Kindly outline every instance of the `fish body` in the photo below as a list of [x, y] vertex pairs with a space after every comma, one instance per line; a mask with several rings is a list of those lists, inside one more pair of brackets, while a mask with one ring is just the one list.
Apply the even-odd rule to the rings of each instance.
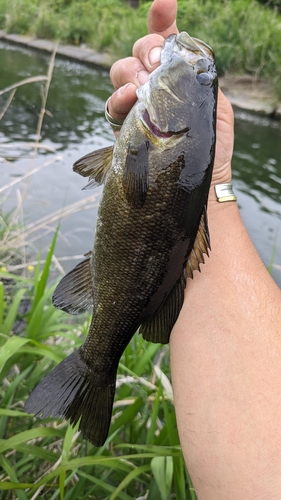
[[102, 446], [107, 436], [111, 418], [118, 364], [122, 354], [137, 329], [149, 341], [166, 343], [182, 306], [186, 280], [204, 260], [203, 254], [208, 253], [209, 243], [206, 209], [214, 159], [217, 88], [217, 75], [212, 51], [207, 45], [184, 32], [167, 38], [161, 54], [161, 64], [150, 76], [149, 80], [137, 90], [138, 99], [125, 121], [114, 147], [105, 148], [87, 155], [74, 164], [74, 170], [90, 179], [87, 187], [105, 183], [99, 208], [93, 252], [86, 253], [86, 259], [62, 279], [53, 296], [54, 305], [70, 313], [79, 313], [93, 305], [92, 321], [84, 344], [56, 367], [33, 391], [25, 405], [26, 410], [42, 417], [63, 416], [74, 424], [80, 419], [80, 428], [84, 436], [97, 446]]

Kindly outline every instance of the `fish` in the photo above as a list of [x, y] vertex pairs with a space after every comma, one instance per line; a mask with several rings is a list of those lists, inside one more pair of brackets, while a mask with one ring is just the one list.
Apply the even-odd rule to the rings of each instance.
[[71, 314], [79, 314], [92, 308], [92, 319], [85, 342], [55, 367], [31, 393], [25, 404], [25, 411], [41, 418], [62, 417], [74, 425], [78, 424], [83, 437], [96, 446], [102, 446], [107, 438], [111, 421], [118, 365], [125, 348], [137, 331], [148, 341], [165, 344], [169, 342], [170, 334], [182, 307], [187, 279], [192, 277], [204, 261], [204, 255], [209, 255], [210, 243], [207, 216], [207, 204], [214, 161], [216, 137], [216, 115], [218, 84], [214, 52], [205, 42], [181, 32], [167, 37], [162, 50], [160, 64], [150, 75], [148, 81], [137, 89], [137, 100], [124, 122], [114, 145], [97, 150], [76, 161], [73, 170], [88, 180], [87, 189], [103, 184], [103, 192], [98, 211], [93, 250], [85, 254], [85, 259], [61, 279], [53, 295], [54, 306]]

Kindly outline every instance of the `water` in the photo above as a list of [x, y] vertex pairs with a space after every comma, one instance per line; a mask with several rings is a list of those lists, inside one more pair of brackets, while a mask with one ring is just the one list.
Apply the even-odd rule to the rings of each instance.
[[[19, 87], [12, 102], [0, 123], [0, 194], [4, 210], [12, 209], [19, 203], [19, 199], [23, 198], [21, 211], [22, 217], [28, 229], [29, 252], [35, 255], [38, 249], [47, 250], [55, 226], [61, 218], [60, 235], [56, 251], [56, 258], [70, 257], [60, 261], [66, 271], [72, 268], [77, 258], [92, 248], [98, 201], [102, 189], [81, 191], [87, 180], [72, 172], [71, 166], [75, 160], [94, 149], [110, 145], [113, 141], [113, 133], [104, 118], [104, 104], [112, 91], [108, 72], [100, 69], [94, 69], [78, 63], [57, 58], [47, 102], [47, 114], [44, 119], [40, 144], [46, 149], [40, 149], [34, 159], [31, 145], [36, 137], [36, 129], [42, 101], [42, 81]], [[274, 262], [273, 277], [281, 287], [281, 233], [280, 229], [281, 215], [281, 123], [239, 112], [236, 116], [235, 137], [235, 151], [233, 161], [233, 182], [244, 222], [255, 245], [265, 264], [268, 265], [274, 251]], [[30, 76], [46, 75], [50, 56], [2, 43], [0, 47], [0, 90]], [[0, 95], [0, 114], [9, 94]], [[83, 203], [83, 207], [74, 212], [73, 204]], [[34, 168], [39, 171], [23, 179]]]
[[268, 266], [273, 257], [274, 263], [273, 276], [278, 285], [281, 286], [281, 203], [281, 124], [269, 119], [240, 112], [236, 114], [235, 139], [235, 148], [233, 160], [233, 182], [237, 195], [242, 217], [250, 235], [264, 263]]

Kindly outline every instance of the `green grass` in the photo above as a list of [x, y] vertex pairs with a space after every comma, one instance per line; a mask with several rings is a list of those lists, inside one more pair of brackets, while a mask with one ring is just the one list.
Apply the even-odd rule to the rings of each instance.
[[[178, 0], [178, 25], [180, 30], [188, 31], [191, 35], [202, 39], [212, 46], [215, 52], [220, 75], [229, 72], [233, 74], [247, 73], [256, 78], [264, 78], [271, 82], [276, 92], [277, 97], [281, 97], [281, 13], [276, 9], [271, 9], [254, 0]], [[131, 9], [124, 0], [43, 0], [0, 0], [0, 27], [8, 32], [27, 33], [42, 38], [48, 38], [74, 44], [85, 43], [100, 51], [110, 51], [116, 58], [130, 55], [132, 46], [136, 39], [146, 34], [146, 25], [147, 13], [151, 2], [141, 1], [138, 9]]]
[[[70, 322], [71, 317], [51, 306], [51, 297], [54, 287], [47, 284], [56, 239], [55, 235], [43, 268], [38, 264], [31, 278], [23, 278], [1, 271], [0, 296], [0, 498], [25, 500], [38, 498], [59, 499], [116, 499], [127, 500], [139, 498], [166, 500], [173, 498], [183, 500], [196, 498], [188, 477], [180, 449], [169, 376], [169, 359], [168, 348], [146, 342], [136, 334], [124, 353], [119, 367], [112, 423], [107, 441], [102, 448], [96, 448], [81, 438], [80, 434], [64, 421], [49, 419], [42, 421], [26, 414], [22, 408], [30, 392], [42, 379], [45, 373], [83, 342], [89, 323], [89, 316], [78, 317], [78, 322]], [[15, 285], [7, 295], [3, 282], [12, 278]], [[20, 313], [22, 300], [28, 300], [29, 306], [24, 314]]]
[[20, 227], [18, 223], [13, 217], [13, 212], [5, 214], [0, 207], [0, 267], [4, 267], [5, 263], [7, 262], [11, 263], [12, 261], [17, 262], [19, 258], [20, 250], [15, 248], [11, 249], [8, 244], [7, 246], [7, 241], [18, 231]]

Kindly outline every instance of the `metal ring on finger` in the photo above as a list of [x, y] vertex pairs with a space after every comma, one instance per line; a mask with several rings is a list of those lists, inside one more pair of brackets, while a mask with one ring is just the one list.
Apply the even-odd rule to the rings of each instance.
[[120, 131], [121, 128], [124, 122], [124, 120], [119, 120], [114, 118], [109, 114], [108, 109], [108, 103], [110, 98], [106, 101], [105, 108], [105, 117], [108, 122], [111, 126], [112, 130], [115, 132]]

